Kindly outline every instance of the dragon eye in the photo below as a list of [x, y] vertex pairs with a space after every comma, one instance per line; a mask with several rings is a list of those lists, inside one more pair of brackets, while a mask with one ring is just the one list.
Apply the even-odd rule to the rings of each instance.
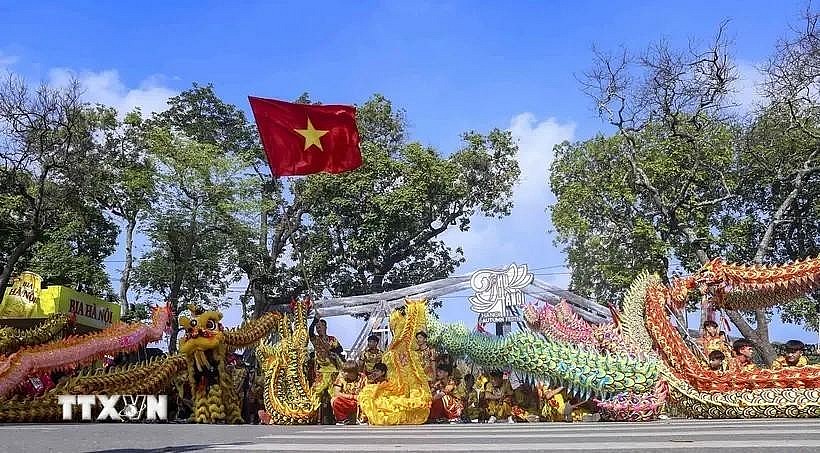
[[214, 330], [216, 327], [216, 325], [214, 321], [212, 320], [208, 320], [206, 326], [206, 328], [210, 330]]
[[197, 325], [197, 321], [195, 319], [191, 319], [189, 323], [190, 327], [196, 327]]

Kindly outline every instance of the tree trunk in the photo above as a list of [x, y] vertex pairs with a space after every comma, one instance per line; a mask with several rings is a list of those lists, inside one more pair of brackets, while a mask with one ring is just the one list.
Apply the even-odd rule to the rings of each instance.
[[179, 304], [179, 297], [182, 284], [182, 279], [178, 274], [175, 278], [169, 293], [168, 301], [172, 309], [171, 326], [171, 333], [169, 341], [169, 354], [173, 354], [177, 352], [177, 337], [179, 329], [178, 316], [180, 311]]
[[125, 246], [125, 265], [121, 275], [119, 295], [122, 308], [122, 315], [128, 314], [129, 309], [127, 295], [130, 285], [130, 280], [133, 264], [133, 235], [136, 225], [136, 217], [127, 219]]
[[[273, 185], [263, 181], [262, 186], [260, 221], [258, 252], [263, 258], [262, 263], [262, 268], [266, 271], [273, 266], [271, 253], [268, 247], [269, 231], [269, 225], [268, 220], [270, 212], [268, 207], [272, 202]], [[264, 286], [259, 279], [261, 276], [255, 274], [254, 270], [250, 268], [250, 272], [246, 272], [249, 279], [249, 285], [246, 291], [251, 293], [254, 302], [253, 307], [253, 318], [258, 318], [267, 307], [267, 299], [265, 295]]]
[[35, 242], [36, 235], [32, 232], [26, 232], [23, 241], [18, 244], [12, 251], [0, 274], [0, 299], [7, 288], [16, 264], [20, 258], [29, 248]]
[[171, 333], [168, 346], [169, 355], [177, 353], [178, 348], [178, 339], [179, 325], [177, 316], [172, 316], [171, 323]]
[[[755, 344], [756, 348], [769, 366], [776, 359], [777, 355], [770, 342], [768, 327], [768, 321], [765, 310], [758, 308], [755, 312], [756, 327], [753, 331], [741, 314], [734, 312], [727, 313], [743, 335]], [[794, 201], [804, 185], [803, 172], [798, 172], [793, 181], [794, 187], [786, 197], [773, 215], [756, 250], [753, 260], [754, 263], [762, 263], [768, 252], [774, 237], [774, 231]]]
[[249, 284], [249, 289], [252, 295], [254, 302], [253, 318], [257, 318], [267, 309], [268, 303], [263, 287], [256, 281], [252, 280]]

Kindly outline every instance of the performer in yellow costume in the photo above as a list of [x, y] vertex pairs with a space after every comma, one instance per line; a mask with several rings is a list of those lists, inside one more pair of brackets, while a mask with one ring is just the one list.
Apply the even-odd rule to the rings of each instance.
[[563, 394], [564, 387], [559, 387], [552, 389], [540, 385], [539, 387], [540, 399], [544, 402], [541, 415], [547, 420], [556, 422], [565, 420], [565, 413], [566, 403]]
[[732, 357], [731, 348], [724, 332], [718, 330], [718, 323], [708, 320], [703, 323], [703, 331], [702, 336], [697, 340], [703, 350], [704, 356], [708, 357], [711, 351], [718, 350], [724, 353], [725, 357]]
[[318, 313], [309, 327], [309, 337], [315, 351], [315, 381], [312, 389], [317, 398], [321, 400], [324, 395], [330, 396], [331, 388], [338, 374], [339, 368], [341, 365], [341, 356], [343, 349], [338, 340], [333, 336], [327, 335], [327, 322], [319, 318]]
[[362, 360], [364, 364], [364, 372], [368, 374], [372, 373], [376, 364], [381, 362], [383, 353], [379, 347], [379, 343], [380, 339], [379, 336], [374, 334], [369, 336], [367, 346], [362, 355]]
[[513, 402], [511, 410], [512, 415], [515, 421], [535, 422], [539, 420], [539, 416], [541, 409], [539, 403], [540, 399], [536, 391], [530, 383], [524, 382], [517, 387], [513, 393]]
[[785, 345], [785, 355], [777, 357], [777, 358], [771, 365], [771, 369], [779, 369], [789, 367], [802, 367], [808, 365], [808, 360], [803, 354], [805, 347], [804, 343], [798, 340], [789, 340]]
[[426, 325], [426, 300], [408, 301], [406, 307], [406, 316], [397, 310], [391, 314], [389, 324], [394, 337], [392, 342], [382, 357], [382, 361], [388, 368], [387, 381], [376, 384], [366, 385], [359, 394], [359, 405], [371, 425], [423, 424], [428, 419], [432, 397], [424, 367], [420, 359], [419, 354], [415, 353], [416, 345], [414, 341], [416, 332]]
[[489, 422], [494, 423], [498, 420], [505, 419], [509, 422], [513, 421], [511, 417], [511, 404], [513, 400], [513, 390], [509, 381], [504, 379], [503, 372], [499, 370], [495, 370], [490, 373], [490, 379], [485, 387], [484, 398], [486, 402], [487, 411], [490, 416]]

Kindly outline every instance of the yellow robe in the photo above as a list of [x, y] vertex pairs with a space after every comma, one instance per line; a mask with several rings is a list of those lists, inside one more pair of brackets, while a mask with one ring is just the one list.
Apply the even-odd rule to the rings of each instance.
[[428, 420], [432, 397], [429, 386], [428, 379], [419, 355], [415, 351], [415, 334], [426, 326], [426, 301], [411, 301], [406, 304], [406, 317], [396, 310], [390, 315], [390, 326], [394, 336], [393, 341], [382, 357], [382, 361], [388, 368], [387, 381], [376, 384], [366, 385], [359, 394], [359, 405], [371, 425], [423, 424]]
[[552, 421], [564, 421], [565, 417], [564, 413], [566, 408], [566, 402], [561, 392], [559, 392], [549, 399], [545, 401], [542, 410], [542, 416], [546, 419]]
[[801, 356], [798, 360], [796, 365], [788, 365], [786, 361], [786, 357], [780, 355], [771, 365], [771, 369], [778, 369], [792, 367], [800, 367], [807, 366], [808, 362], [805, 356]]

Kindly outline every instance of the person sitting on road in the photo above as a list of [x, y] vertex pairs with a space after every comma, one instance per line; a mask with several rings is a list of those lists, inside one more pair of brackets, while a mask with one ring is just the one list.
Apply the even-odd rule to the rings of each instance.
[[539, 398], [533, 386], [527, 382], [523, 382], [514, 390], [513, 397], [513, 404], [511, 410], [513, 418], [516, 422], [529, 422], [533, 423], [539, 421], [539, 415], [540, 410], [539, 403]]
[[457, 388], [455, 393], [461, 400], [464, 408], [462, 412], [462, 419], [465, 423], [483, 421], [487, 420], [488, 417], [485, 409], [481, 407], [480, 391], [475, 388], [475, 377], [468, 373], [463, 377], [463, 381]]
[[725, 371], [725, 363], [724, 363], [726, 356], [722, 351], [718, 350], [713, 350], [708, 354], [709, 368], [714, 371]]
[[803, 354], [805, 347], [804, 342], [797, 340], [790, 340], [784, 345], [785, 353], [783, 356], [779, 356], [771, 365], [771, 369], [779, 369], [787, 367], [802, 367], [807, 365], [808, 361]]
[[488, 423], [494, 423], [500, 419], [507, 419], [507, 423], [514, 423], [511, 414], [511, 404], [513, 396], [513, 390], [509, 381], [505, 379], [502, 370], [495, 370], [490, 373], [490, 379], [485, 387], [484, 398], [489, 416]]
[[437, 379], [431, 387], [432, 395], [432, 400], [429, 419], [434, 422], [445, 420], [452, 422], [457, 422], [461, 415], [463, 408], [462, 401], [453, 394], [457, 386], [455, 382], [451, 377], [451, 373], [452, 369], [447, 364], [439, 364], [437, 367]]
[[752, 361], [753, 349], [753, 343], [747, 339], [737, 339], [733, 345], [733, 351], [735, 355], [733, 363], [733, 370], [743, 372], [754, 371], [758, 366]]
[[367, 347], [363, 352], [364, 372], [369, 375], [373, 372], [376, 364], [381, 363], [383, 352], [379, 347], [380, 337], [375, 334], [371, 334], [367, 340]]
[[386, 381], [387, 370], [387, 366], [383, 363], [379, 362], [379, 363], [374, 364], [373, 371], [367, 375], [367, 384], [377, 384]]
[[541, 401], [543, 401], [543, 405], [541, 413], [542, 417], [546, 420], [555, 422], [564, 421], [565, 417], [566, 400], [564, 397], [564, 387], [560, 386], [553, 389], [543, 385], [540, 387], [541, 395]]
[[333, 385], [334, 391], [334, 395], [331, 400], [331, 405], [337, 424], [358, 424], [358, 394], [365, 385], [366, 378], [364, 374], [359, 372], [359, 366], [356, 361], [349, 360], [342, 365], [341, 371]]

